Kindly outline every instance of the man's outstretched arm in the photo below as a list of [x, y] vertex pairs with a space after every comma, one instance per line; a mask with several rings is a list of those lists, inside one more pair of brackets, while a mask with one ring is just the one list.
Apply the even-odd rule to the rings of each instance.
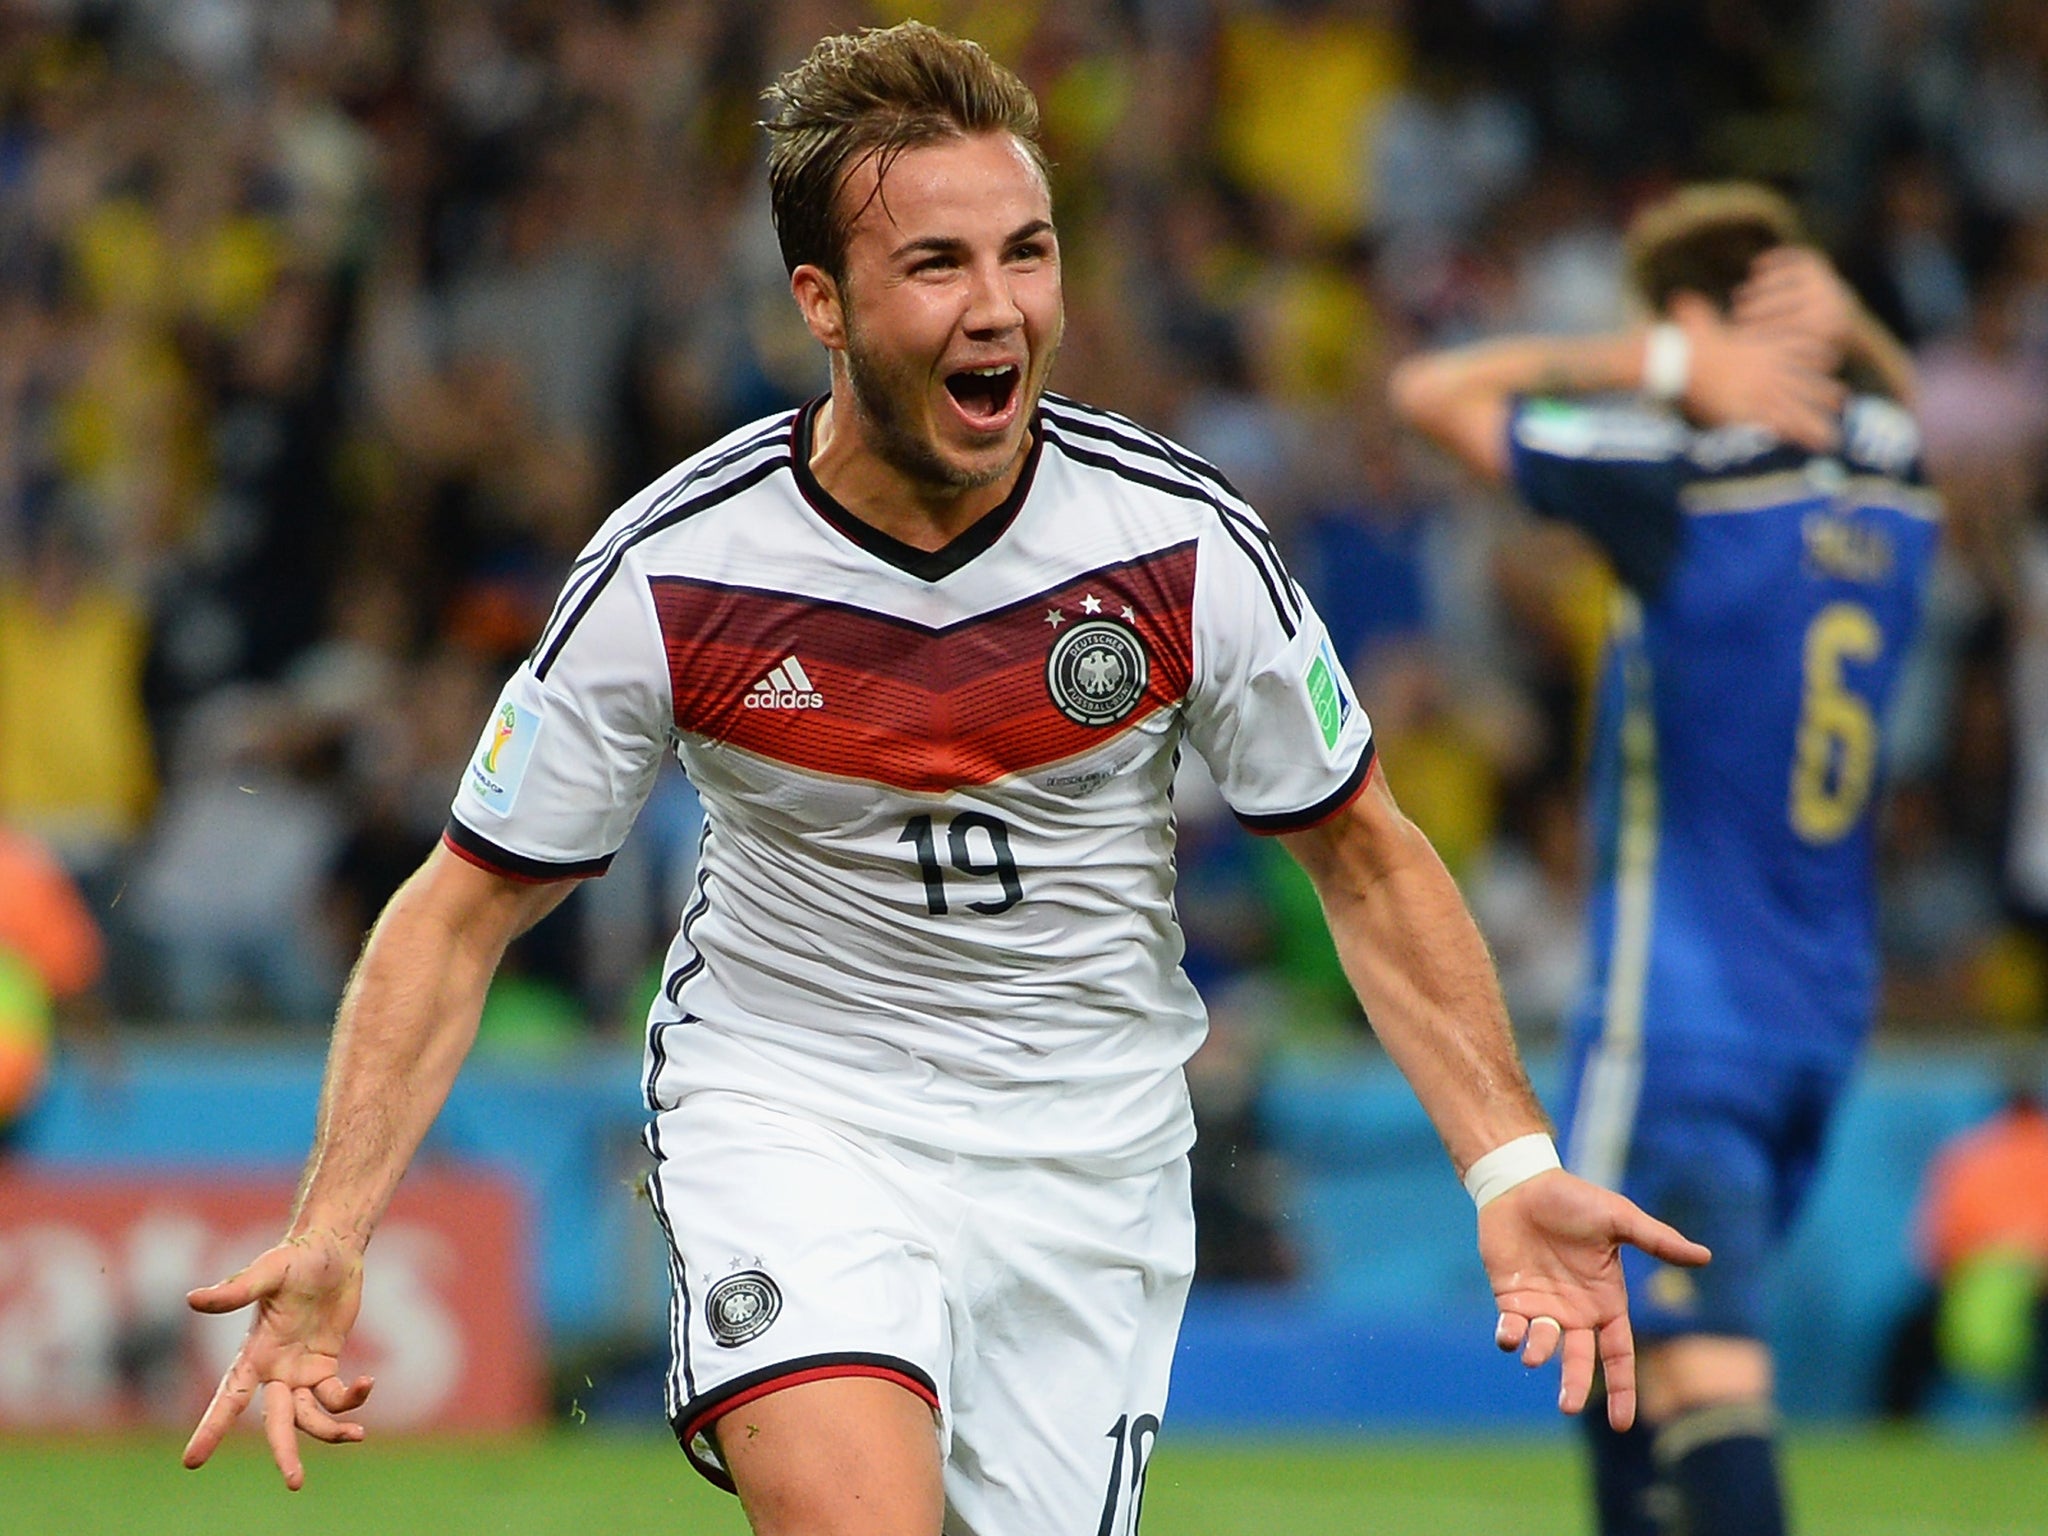
[[[1482, 1157], [1524, 1137], [1548, 1134], [1550, 1127], [1520, 1061], [1490, 957], [1458, 889], [1428, 841], [1397, 807], [1377, 766], [1361, 796], [1329, 822], [1283, 839], [1318, 891], [1343, 966], [1377, 1033], [1432, 1119], [1462, 1179]], [[1479, 1245], [1501, 1314], [1497, 1342], [1538, 1366], [1562, 1349], [1561, 1408], [1576, 1414], [1588, 1401], [1596, 1352], [1606, 1370], [1609, 1420], [1624, 1429], [1635, 1417], [1634, 1356], [1618, 1249], [1627, 1242], [1676, 1265], [1704, 1264], [1709, 1252], [1617, 1195], [1553, 1167], [1484, 1200], [1479, 1213]]]
[[337, 1375], [338, 1356], [360, 1305], [363, 1252], [413, 1154], [444, 1101], [475, 1035], [486, 991], [509, 942], [562, 901], [574, 882], [531, 885], [489, 873], [439, 847], [385, 907], [349, 982], [335, 1023], [311, 1151], [285, 1238], [226, 1281], [190, 1292], [187, 1302], [200, 1312], [225, 1313], [255, 1304], [250, 1331], [184, 1451], [185, 1466], [200, 1467], [259, 1391], [267, 1439], [288, 1488], [304, 1483], [295, 1431], [334, 1443], [361, 1439], [361, 1425], [339, 1419], [369, 1396], [369, 1378], [346, 1383]]

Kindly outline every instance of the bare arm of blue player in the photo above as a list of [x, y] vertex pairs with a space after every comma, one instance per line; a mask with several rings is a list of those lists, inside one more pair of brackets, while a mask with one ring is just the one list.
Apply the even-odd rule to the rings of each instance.
[[360, 1305], [364, 1249], [403, 1173], [447, 1095], [476, 1032], [487, 988], [508, 944], [560, 902], [576, 882], [523, 883], [480, 869], [440, 846], [384, 909], [350, 981], [335, 1024], [311, 1153], [287, 1234], [228, 1280], [190, 1292], [188, 1303], [200, 1312], [224, 1313], [255, 1305], [250, 1331], [183, 1453], [186, 1467], [201, 1466], [259, 1391], [267, 1439], [288, 1488], [304, 1483], [296, 1430], [335, 1444], [362, 1439], [362, 1426], [336, 1417], [361, 1405], [372, 1389], [369, 1377], [346, 1383], [338, 1374], [338, 1357]]
[[[1320, 825], [1282, 838], [1315, 885], [1344, 969], [1379, 1036], [1433, 1121], [1460, 1175], [1484, 1154], [1516, 1138], [1550, 1128], [1521, 1064], [1490, 958], [1458, 889], [1425, 836], [1401, 813], [1376, 766], [1364, 791], [1342, 812]], [[1596, 1354], [1605, 1368], [1610, 1422], [1625, 1429], [1635, 1413], [1634, 1354], [1618, 1248], [1627, 1242], [1676, 1265], [1703, 1264], [1709, 1252], [1622, 1197], [1558, 1169], [1532, 1177], [1486, 1204], [1479, 1213], [1479, 1249], [1501, 1313], [1497, 1342], [1537, 1366], [1562, 1349], [1560, 1407], [1576, 1414], [1588, 1400]]]
[[[1509, 478], [1507, 423], [1517, 397], [1581, 395], [1633, 391], [1643, 387], [1651, 327], [1644, 326], [1608, 335], [1587, 337], [1518, 337], [1411, 356], [1397, 366], [1389, 383], [1392, 400], [1401, 417], [1476, 472], [1497, 484]], [[1724, 319], [1706, 299], [1683, 293], [1673, 299], [1666, 318], [1683, 332], [1690, 352], [1680, 404], [1690, 417], [1707, 426], [1750, 421], [1817, 452], [1833, 447], [1844, 389], [1828, 374], [1835, 356], [1827, 345], [1802, 330], [1739, 327]]]

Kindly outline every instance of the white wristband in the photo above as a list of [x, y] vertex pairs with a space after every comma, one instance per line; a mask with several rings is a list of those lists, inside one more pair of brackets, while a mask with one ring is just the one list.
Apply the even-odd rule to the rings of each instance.
[[1536, 1175], [1563, 1167], [1552, 1136], [1542, 1133], [1531, 1133], [1509, 1141], [1478, 1158], [1466, 1171], [1463, 1181], [1477, 1208], [1483, 1209], [1489, 1202]]
[[1645, 338], [1641, 382], [1642, 392], [1658, 400], [1668, 402], [1677, 400], [1684, 394], [1690, 375], [1691, 347], [1689, 339], [1681, 326], [1671, 322], [1662, 322], [1650, 327]]

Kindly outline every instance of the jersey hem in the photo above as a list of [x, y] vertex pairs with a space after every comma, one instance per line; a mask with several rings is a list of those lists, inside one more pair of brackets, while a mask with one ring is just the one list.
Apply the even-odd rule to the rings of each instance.
[[1312, 829], [1336, 816], [1352, 803], [1366, 787], [1376, 760], [1376, 746], [1369, 740], [1358, 763], [1340, 787], [1329, 796], [1309, 807], [1295, 812], [1272, 814], [1254, 814], [1232, 811], [1240, 824], [1257, 835], [1270, 836]]
[[580, 879], [602, 876], [608, 869], [614, 855], [608, 854], [596, 859], [563, 863], [534, 859], [503, 849], [452, 816], [443, 831], [442, 842], [454, 855], [483, 870], [524, 884], [545, 884], [567, 879]]
[[[936, 1386], [922, 1369], [899, 1357], [855, 1351], [809, 1356], [783, 1362], [741, 1376], [689, 1401], [669, 1422], [691, 1466], [714, 1485], [729, 1493], [738, 1492], [728, 1472], [718, 1459], [707, 1432], [718, 1419], [744, 1405], [781, 1390], [819, 1380], [861, 1377], [892, 1381], [924, 1400], [937, 1413], [941, 1407]], [[697, 1444], [701, 1436], [704, 1442], [702, 1451]]]

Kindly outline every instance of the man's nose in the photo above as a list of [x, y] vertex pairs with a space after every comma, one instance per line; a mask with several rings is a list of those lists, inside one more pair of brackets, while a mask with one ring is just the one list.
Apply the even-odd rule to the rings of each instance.
[[1024, 317], [1013, 292], [1011, 274], [999, 263], [977, 266], [974, 270], [968, 311], [964, 323], [966, 329], [978, 335], [1002, 335], [1021, 327]]

